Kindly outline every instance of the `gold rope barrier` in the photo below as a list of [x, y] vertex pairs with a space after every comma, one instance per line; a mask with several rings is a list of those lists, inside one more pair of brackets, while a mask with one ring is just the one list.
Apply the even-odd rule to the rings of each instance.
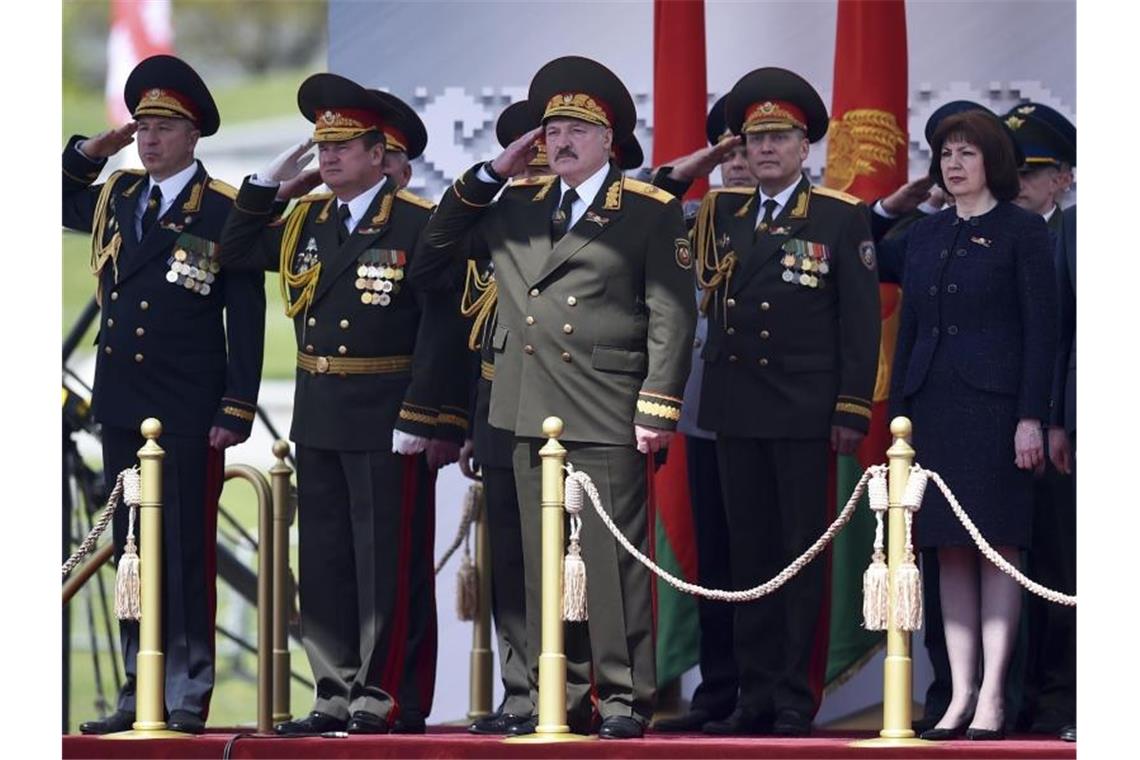
[[910, 633], [899, 629], [896, 622], [895, 607], [897, 603], [896, 582], [898, 569], [903, 560], [905, 545], [905, 509], [902, 504], [910, 469], [915, 459], [915, 451], [908, 443], [912, 430], [911, 421], [905, 417], [897, 417], [891, 421], [890, 430], [895, 440], [887, 452], [889, 462], [888, 551], [888, 608], [887, 649], [884, 667], [883, 727], [878, 738], [853, 742], [851, 746], [874, 747], [912, 747], [930, 745], [928, 741], [916, 738], [911, 725], [913, 671], [912, 666]]
[[290, 479], [293, 472], [285, 460], [289, 453], [289, 443], [284, 440], [277, 440], [273, 446], [273, 453], [277, 460], [269, 471], [272, 484], [273, 520], [272, 540], [274, 561], [272, 575], [273, 616], [272, 627], [273, 696], [272, 709], [274, 722], [291, 721], [290, 696], [291, 663], [288, 642], [288, 615], [292, 605], [288, 595], [289, 589], [289, 531], [294, 515], [290, 494]]
[[476, 615], [473, 624], [473, 636], [469, 670], [469, 708], [467, 719], [472, 720], [491, 714], [493, 697], [491, 633], [491, 574], [489, 529], [486, 506], [485, 489], [479, 488], [474, 507], [475, 553], [474, 559], [478, 586]]

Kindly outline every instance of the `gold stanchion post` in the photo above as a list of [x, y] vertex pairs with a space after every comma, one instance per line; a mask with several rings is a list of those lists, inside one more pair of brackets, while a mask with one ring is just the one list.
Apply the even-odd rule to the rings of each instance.
[[885, 747], [904, 747], [925, 746], [931, 743], [917, 738], [911, 726], [912, 690], [912, 666], [910, 633], [899, 629], [896, 623], [897, 586], [896, 582], [897, 572], [903, 559], [905, 538], [905, 509], [902, 505], [910, 468], [915, 458], [915, 450], [907, 443], [913, 428], [907, 417], [895, 417], [890, 427], [894, 442], [888, 450], [889, 470], [888, 489], [889, 497], [888, 520], [888, 614], [887, 649], [884, 667], [883, 727], [878, 738], [854, 742], [852, 746]]
[[491, 620], [491, 571], [489, 531], [484, 490], [479, 488], [474, 510], [475, 548], [475, 563], [478, 587], [477, 598], [478, 602], [477, 611], [473, 626], [473, 638], [470, 659], [470, 686], [468, 719], [473, 720], [490, 714], [492, 710], [493, 689], [492, 677]]
[[273, 555], [274, 561], [272, 585], [273, 593], [272, 654], [273, 664], [273, 722], [284, 722], [292, 719], [290, 707], [291, 664], [288, 642], [288, 617], [292, 601], [288, 598], [289, 530], [293, 517], [290, 499], [290, 481], [293, 471], [285, 460], [289, 452], [289, 443], [284, 440], [277, 440], [273, 446], [273, 453], [277, 460], [270, 470], [273, 507]]
[[140, 425], [140, 432], [146, 440], [138, 455], [140, 462], [139, 547], [140, 589], [141, 594], [140, 641], [136, 667], [136, 718], [132, 730], [104, 735], [113, 739], [188, 738], [189, 734], [167, 730], [164, 709], [164, 654], [162, 648], [162, 464], [165, 453], [156, 441], [162, 431], [162, 424], [156, 418], [148, 418]]
[[538, 719], [536, 733], [505, 739], [509, 742], [544, 742], [583, 741], [593, 738], [570, 733], [567, 722], [566, 701], [566, 661], [564, 651], [564, 625], [562, 617], [564, 532], [565, 527], [564, 486], [563, 470], [567, 452], [557, 439], [563, 432], [563, 421], [557, 417], [547, 417], [543, 423], [543, 432], [549, 439], [539, 452], [542, 459], [541, 580], [541, 647], [539, 660]]

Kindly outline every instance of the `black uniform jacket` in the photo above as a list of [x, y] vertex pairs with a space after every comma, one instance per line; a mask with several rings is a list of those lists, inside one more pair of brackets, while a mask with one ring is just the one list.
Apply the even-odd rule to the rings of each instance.
[[559, 181], [554, 175], [513, 181], [494, 202], [501, 185], [479, 181], [474, 166], [447, 191], [425, 232], [424, 271], [434, 268], [428, 257], [492, 256], [498, 291], [498, 318], [490, 339], [495, 356], [489, 423], [522, 436], [542, 436], [542, 421], [551, 414], [563, 419], [565, 440], [620, 445], [633, 444], [634, 424], [673, 430], [678, 420], [695, 325], [690, 249], [678, 200], [649, 184], [625, 178], [612, 167], [587, 212], [555, 246], [551, 244], [551, 219], [559, 200]]
[[828, 438], [832, 424], [867, 432], [876, 376], [881, 321], [876, 260], [866, 208], [854, 196], [811, 186], [805, 176], [767, 230], [756, 231], [759, 209], [756, 189], [726, 188], [711, 191], [703, 201], [694, 233], [702, 279], [709, 285], [717, 263], [731, 275], [721, 278], [705, 302], [710, 321], [707, 341], [702, 355], [705, 365], [698, 425], [722, 435], [767, 438]]
[[97, 290], [102, 307], [92, 411], [99, 422], [136, 430], [146, 417], [159, 418], [166, 433], [181, 435], [206, 435], [215, 424], [247, 435], [254, 419], [263, 358], [265, 291], [261, 272], [220, 272], [218, 242], [235, 193], [231, 186], [209, 177], [200, 161], [192, 180], [140, 243], [135, 236], [135, 214], [141, 194], [148, 192], [148, 177], [140, 171], [116, 170], [101, 184], [93, 184], [106, 161], [90, 161], [74, 147], [85, 138], [75, 135], [63, 152], [62, 225], [93, 234], [93, 267], [98, 270]]
[[[392, 428], [423, 437], [462, 441], [467, 427], [467, 398], [443, 398], [441, 379], [456, 352], [466, 350], [459, 339], [458, 293], [452, 282], [441, 276], [439, 289], [422, 283], [413, 286], [405, 276], [433, 204], [397, 187], [388, 177], [352, 234], [341, 245], [338, 240], [337, 201], [331, 192], [303, 196], [284, 217], [274, 218], [275, 188], [259, 186], [245, 180], [223, 234], [222, 264], [229, 269], [280, 271], [282, 295], [294, 321], [298, 357], [291, 438], [301, 445], [332, 450], [389, 449]], [[337, 373], [331, 360], [372, 359], [376, 370], [365, 373]]]

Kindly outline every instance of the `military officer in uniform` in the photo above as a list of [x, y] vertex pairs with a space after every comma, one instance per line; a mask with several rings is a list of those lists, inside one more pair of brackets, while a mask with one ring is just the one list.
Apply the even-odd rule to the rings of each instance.
[[[609, 162], [613, 145], [632, 132], [635, 116], [632, 98], [618, 78], [601, 64], [576, 56], [548, 62], [534, 77], [527, 96], [543, 126], [526, 133], [492, 161], [476, 165], [455, 182], [428, 225], [424, 255], [464, 258], [483, 249], [491, 253], [499, 291], [498, 322], [490, 338], [496, 361], [489, 416], [491, 425], [515, 432], [514, 467], [518, 488], [526, 581], [527, 642], [540, 641], [539, 457], [543, 418], [562, 417], [569, 461], [592, 476], [611, 515], [624, 534], [644, 549], [647, 542], [644, 455], [666, 445], [680, 413], [681, 395], [689, 366], [688, 353], [674, 349], [692, 341], [695, 310], [691, 293], [691, 255], [678, 200], [656, 187], [624, 178]], [[571, 727], [582, 731], [589, 716], [589, 664], [592, 659], [602, 721], [599, 736], [618, 739], [641, 736], [652, 711], [655, 683], [649, 572], [623, 551], [594, 514], [583, 511], [583, 556], [588, 569], [589, 623], [567, 626], [568, 710]], [[522, 173], [541, 134], [554, 176], [514, 181], [493, 201], [508, 178]], [[535, 695], [538, 646], [528, 647], [532, 700]], [[533, 731], [534, 718], [513, 732]]]
[[[135, 463], [143, 441], [138, 427], [149, 416], [162, 422], [163, 471], [165, 703], [169, 728], [190, 733], [202, 732], [214, 683], [215, 560], [217, 501], [222, 489], [225, 449], [247, 438], [254, 418], [262, 363], [265, 300], [262, 274], [221, 272], [218, 242], [235, 193], [232, 187], [212, 178], [194, 155], [197, 139], [216, 133], [221, 119], [208, 89], [196, 72], [180, 59], [160, 54], [142, 61], [129, 75], [123, 95], [134, 121], [91, 138], [73, 136], [63, 153], [63, 225], [92, 234], [92, 263], [102, 308], [92, 412], [102, 426], [103, 464], [108, 480]], [[139, 622], [122, 621], [119, 629], [126, 675], [113, 715], [80, 725], [82, 733], [99, 734], [129, 730], [135, 718], [136, 660], [139, 647]], [[94, 184], [107, 160], [134, 141], [145, 171], [117, 170], [101, 184]], [[116, 559], [122, 554], [128, 528], [126, 511], [118, 511], [112, 524]]]
[[[866, 208], [853, 196], [812, 186], [801, 170], [811, 144], [826, 135], [829, 116], [816, 90], [798, 75], [777, 67], [753, 70], [736, 83], [726, 101], [726, 120], [733, 133], [742, 134], [757, 187], [713, 190], [704, 201], [694, 229], [700, 280], [708, 295], [705, 305], [710, 320], [698, 423], [717, 434], [717, 452], [728, 519], [733, 586], [745, 589], [767, 580], [814, 543], [825, 527], [827, 466], [830, 453], [852, 454], [868, 427], [876, 371], [880, 323], [875, 253]], [[807, 735], [817, 705], [807, 676], [824, 585], [824, 564], [816, 560], [773, 595], [736, 607], [734, 636], [740, 688], [736, 710], [724, 720], [705, 724], [706, 733]]]
[[434, 495], [423, 452], [443, 436], [442, 427], [466, 427], [461, 415], [443, 416], [442, 399], [433, 380], [458, 346], [450, 345], [445, 321], [457, 313], [453, 290], [408, 281], [405, 275], [432, 204], [400, 188], [384, 174], [385, 125], [399, 118], [389, 103], [352, 81], [333, 74], [316, 74], [303, 81], [298, 93], [299, 110], [316, 125], [312, 139], [319, 147], [320, 177], [332, 192], [304, 195], [283, 218], [275, 220], [272, 211], [279, 182], [296, 180], [310, 144], [307, 140], [244, 183], [223, 234], [223, 263], [232, 269], [279, 270], [287, 315], [293, 318], [298, 349], [292, 437], [297, 444], [302, 635], [316, 681], [315, 707], [308, 717], [278, 725], [279, 734], [299, 734], [343, 730], [360, 734], [388, 732], [399, 716], [400, 684], [407, 669], [407, 654], [417, 647], [409, 632], [431, 633], [423, 605], [414, 605], [416, 558], [432, 549], [412, 531], [418, 515], [433, 508]]

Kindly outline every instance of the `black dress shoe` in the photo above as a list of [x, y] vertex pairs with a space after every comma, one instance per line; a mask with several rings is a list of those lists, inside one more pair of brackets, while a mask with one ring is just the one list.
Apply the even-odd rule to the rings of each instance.
[[168, 729], [179, 732], [189, 734], [199, 734], [203, 733], [205, 724], [203, 719], [195, 713], [183, 710], [174, 710], [170, 714], [167, 724]]
[[771, 732], [773, 723], [772, 717], [768, 714], [756, 712], [739, 707], [723, 720], [709, 722], [702, 726], [702, 731], [707, 734], [728, 736], [739, 735], [766, 735]]
[[518, 721], [507, 727], [506, 734], [513, 736], [527, 735], [535, 733], [538, 719], [536, 715], [527, 716], [522, 720]]
[[1050, 735], [1057, 735], [1065, 725], [1073, 723], [1064, 715], [1055, 711], [1048, 711], [1042, 713], [1037, 716], [1029, 727], [1028, 732], [1033, 734]]
[[600, 739], [623, 739], [642, 738], [644, 733], [644, 727], [639, 721], [627, 716], [610, 716], [602, 720], [598, 733]]
[[518, 715], [511, 713], [496, 713], [476, 719], [469, 727], [468, 731], [473, 734], [490, 735], [504, 735], [509, 734], [512, 727], [530, 720], [532, 716], [526, 715]]
[[1064, 725], [1059, 731], [1058, 736], [1061, 740], [1068, 742], [1076, 742], [1077, 740], [1075, 723]]
[[777, 715], [772, 727], [772, 735], [786, 737], [799, 737], [808, 736], [811, 732], [811, 719], [807, 716], [793, 710], [784, 709]]
[[974, 741], [993, 741], [1005, 739], [1005, 734], [1003, 726], [996, 729], [990, 729], [974, 728], [970, 727], [965, 732], [966, 739]]
[[697, 707], [682, 715], [656, 721], [653, 725], [654, 730], [665, 732], [700, 732], [704, 724], [726, 717], [722, 715], [714, 715], [708, 711]]
[[394, 734], [424, 734], [426, 731], [426, 723], [423, 717], [416, 714], [406, 714], [401, 716], [395, 720], [391, 727], [390, 732]]
[[317, 735], [328, 732], [344, 731], [346, 727], [346, 721], [317, 711], [312, 711], [307, 717], [300, 719], [283, 722], [275, 726], [275, 733], [284, 736], [307, 735]]
[[926, 714], [921, 718], [912, 721], [912, 730], [919, 734], [935, 727], [941, 715], [941, 712], [934, 714]]
[[966, 730], [965, 724], [949, 728], [931, 728], [921, 733], [919, 737], [921, 739], [931, 741], [944, 741], [956, 739], [962, 736]]
[[356, 711], [352, 715], [347, 724], [346, 731], [350, 734], [386, 734], [390, 732], [390, 727], [387, 721], [371, 713], [364, 711]]
[[79, 729], [82, 734], [89, 735], [100, 735], [131, 730], [135, 719], [135, 713], [121, 710], [117, 710], [105, 718], [81, 723]]

